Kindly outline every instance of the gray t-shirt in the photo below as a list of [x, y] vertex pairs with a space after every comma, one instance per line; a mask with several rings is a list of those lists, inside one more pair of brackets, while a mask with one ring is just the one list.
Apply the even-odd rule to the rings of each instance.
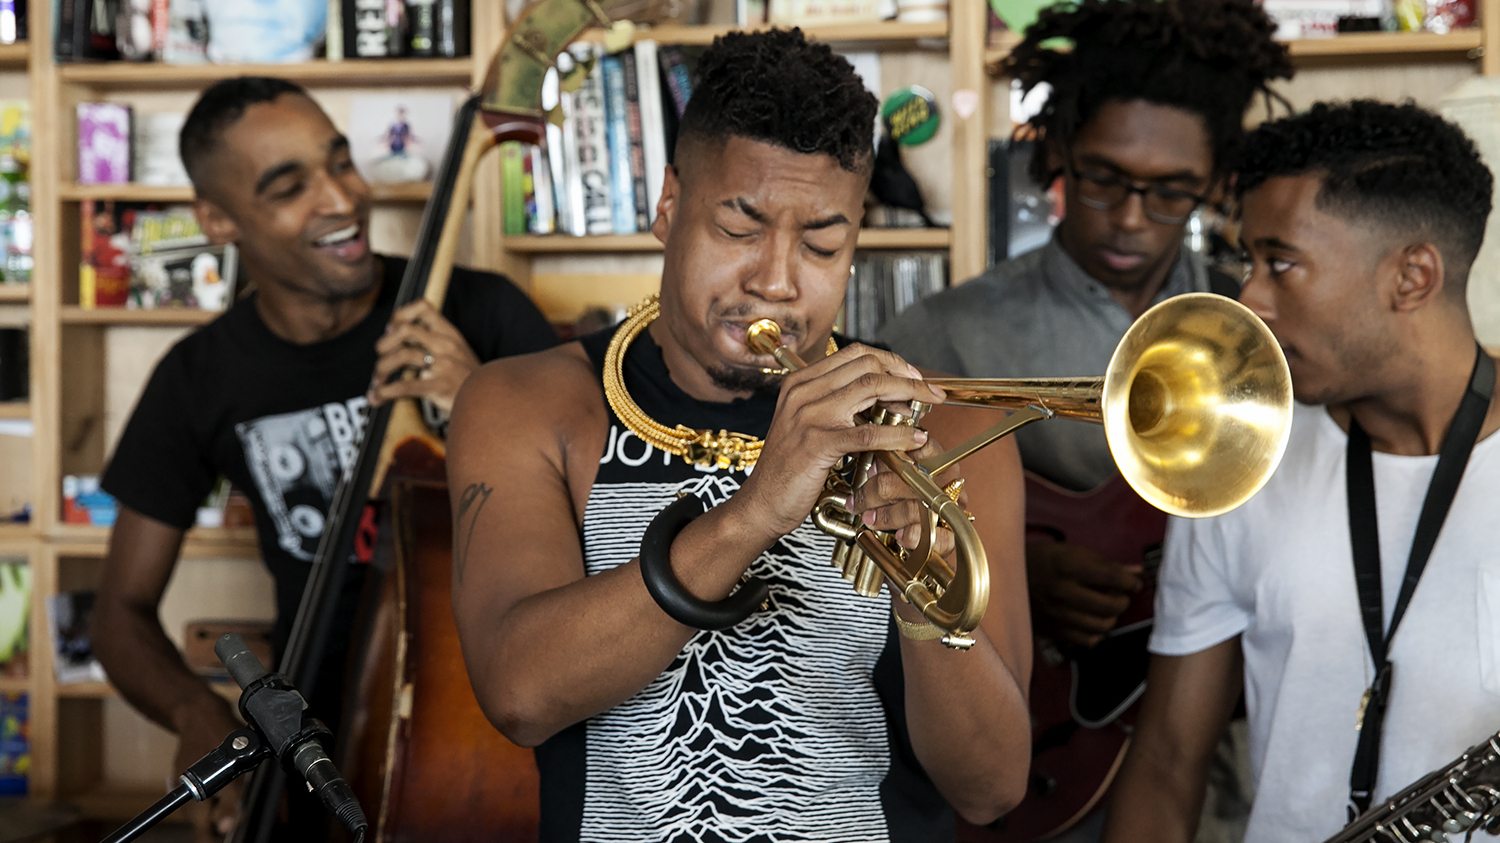
[[[1103, 375], [1115, 347], [1133, 321], [1129, 312], [1068, 256], [1053, 238], [1046, 246], [995, 266], [974, 279], [912, 305], [881, 331], [879, 338], [914, 365], [963, 377], [993, 378]], [[1086, 490], [1100, 485], [1117, 472], [1101, 426], [1085, 422], [1055, 419], [1027, 426], [1015, 434], [1025, 468], [1069, 489]], [[1209, 290], [1208, 274], [1200, 257], [1185, 248], [1153, 304], [1179, 294]]]

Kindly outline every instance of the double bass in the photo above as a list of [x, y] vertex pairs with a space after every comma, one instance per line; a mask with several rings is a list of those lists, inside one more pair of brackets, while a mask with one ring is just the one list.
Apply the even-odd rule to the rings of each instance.
[[[372, 410], [356, 458], [338, 484], [279, 670], [295, 687], [313, 690], [326, 667], [321, 660], [367, 503], [382, 496], [389, 500], [388, 560], [368, 577], [364, 635], [354, 642], [337, 762], [371, 821], [369, 843], [536, 839], [539, 784], [530, 751], [511, 744], [487, 721], [475, 698], [462, 660], [451, 605], [451, 523], [442, 441], [427, 428], [416, 401], [404, 398]], [[441, 310], [477, 166], [485, 154], [507, 140], [543, 145], [549, 116], [542, 106], [542, 85], [558, 54], [589, 28], [660, 19], [662, 0], [536, 0], [515, 17], [490, 62], [482, 88], [463, 103], [421, 219], [416, 244], [395, 298], [395, 309], [422, 298]], [[280, 767], [267, 762], [248, 781], [229, 843], [269, 843], [286, 780]]]

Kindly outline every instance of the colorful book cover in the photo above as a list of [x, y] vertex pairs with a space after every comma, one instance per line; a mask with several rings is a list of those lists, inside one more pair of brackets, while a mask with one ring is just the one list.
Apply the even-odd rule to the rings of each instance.
[[12, 560], [0, 559], [0, 677], [13, 678], [24, 678], [29, 675], [29, 641], [28, 630], [29, 610], [32, 588], [31, 568], [24, 559]]
[[625, 91], [625, 105], [626, 123], [630, 144], [630, 173], [632, 179], [637, 231], [648, 231], [650, 224], [650, 213], [647, 203], [647, 184], [645, 176], [645, 163], [641, 108], [636, 55], [633, 50], [627, 50], [619, 54], [622, 63]]
[[[574, 96], [574, 124], [583, 192], [586, 234], [609, 234], [615, 232], [612, 207], [606, 106], [604, 96], [601, 64], [596, 61]], [[587, 62], [589, 55], [577, 55], [580, 60]]]
[[526, 226], [524, 208], [523, 159], [525, 155], [523, 145], [518, 141], [507, 141], [500, 144], [502, 188], [502, 212], [503, 234], [508, 235], [518, 235], [526, 233]]
[[524, 143], [521, 163], [522, 167], [522, 175], [524, 218], [524, 232], [531, 232], [537, 224], [537, 218], [535, 188], [535, 180], [532, 166], [531, 145]]
[[0, 155], [9, 154], [22, 163], [30, 162], [31, 142], [31, 126], [29, 100], [0, 100]]
[[609, 171], [611, 175], [611, 202], [614, 234], [631, 234], [637, 232], [633, 182], [630, 165], [630, 140], [628, 126], [623, 63], [618, 56], [607, 56], [600, 61], [604, 82], [607, 119], [607, 140], [609, 151]]
[[29, 748], [29, 703], [27, 693], [0, 693], [0, 796], [27, 796], [27, 777], [30, 765]]
[[81, 103], [76, 106], [78, 137], [78, 182], [84, 184], [125, 183], [131, 180], [131, 106], [114, 103]]
[[118, 203], [108, 200], [85, 200], [80, 203], [81, 227], [79, 285], [79, 302], [81, 307], [128, 307], [134, 309], [181, 307], [216, 311], [224, 309], [232, 298], [238, 267], [234, 246], [212, 246], [202, 232], [187, 205], [163, 209], [143, 203]]
[[79, 305], [84, 308], [124, 306], [128, 298], [130, 283], [129, 229], [123, 227], [114, 201], [85, 199], [80, 204], [81, 229], [79, 283]]
[[637, 64], [639, 98], [642, 129], [642, 140], [648, 220], [654, 221], [658, 202], [662, 194], [667, 156], [660, 74], [656, 42], [648, 39], [635, 42], [634, 48]]

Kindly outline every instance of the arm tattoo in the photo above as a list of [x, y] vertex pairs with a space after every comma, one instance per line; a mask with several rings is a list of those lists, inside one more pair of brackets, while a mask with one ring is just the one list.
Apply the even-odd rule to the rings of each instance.
[[482, 482], [468, 485], [461, 494], [455, 519], [453, 565], [458, 582], [462, 583], [468, 555], [479, 514], [494, 489]]

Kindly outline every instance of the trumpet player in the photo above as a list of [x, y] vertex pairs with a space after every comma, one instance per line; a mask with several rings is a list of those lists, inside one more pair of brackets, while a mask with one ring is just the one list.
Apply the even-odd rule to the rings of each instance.
[[[936, 403], [944, 397], [897, 355], [834, 338], [832, 328], [847, 283], [872, 164], [871, 127], [877, 105], [847, 62], [794, 30], [725, 35], [704, 53], [652, 229], [665, 246], [660, 300], [643, 302], [622, 325], [548, 352], [480, 370], [459, 395], [451, 425], [449, 469], [455, 511], [454, 611], [477, 698], [494, 725], [515, 742], [537, 748], [543, 840], [767, 840], [952, 841], [953, 810], [978, 823], [996, 819], [1020, 798], [1028, 765], [1029, 733], [1025, 703], [1030, 647], [1023, 567], [1019, 460], [1009, 444], [980, 452], [964, 469], [938, 475], [972, 514], [988, 553], [992, 596], [972, 648], [960, 653], [922, 636], [924, 617], [885, 589], [877, 600], [856, 595], [828, 560], [833, 543], [807, 518], [833, 466], [849, 453], [883, 450], [926, 456], [994, 421], [982, 412], [939, 407], [919, 429], [860, 423], [854, 415], [877, 404]], [[746, 620], [721, 632], [699, 631], [672, 620], [647, 591], [636, 556], [649, 522], [681, 492], [713, 505], [670, 543], [670, 568], [685, 587], [703, 601], [726, 597], [747, 572], [770, 583], [770, 599]], [[887, 471], [845, 502], [864, 524], [895, 531], [912, 547], [925, 514]], [[746, 348], [747, 326], [765, 317], [780, 324], [783, 342], [811, 364], [784, 377], [763, 371], [777, 363]], [[951, 550], [952, 536], [939, 530], [939, 551]]]
[[1249, 137], [1237, 183], [1243, 218], [1242, 243], [1254, 263], [1240, 300], [1263, 318], [1286, 353], [1298, 405], [1281, 467], [1255, 499], [1232, 513], [1199, 522], [1173, 521], [1158, 591], [1152, 663], [1139, 726], [1121, 771], [1106, 829], [1106, 842], [1186, 843], [1197, 823], [1209, 751], [1244, 686], [1256, 793], [1246, 843], [1323, 840], [1338, 831], [1350, 815], [1380, 802], [1495, 730], [1500, 714], [1500, 532], [1494, 504], [1500, 488], [1500, 412], [1493, 399], [1495, 362], [1476, 343], [1464, 292], [1491, 210], [1492, 175], [1460, 129], [1413, 105], [1358, 102], [1316, 105], [1307, 113], [1263, 125]]

